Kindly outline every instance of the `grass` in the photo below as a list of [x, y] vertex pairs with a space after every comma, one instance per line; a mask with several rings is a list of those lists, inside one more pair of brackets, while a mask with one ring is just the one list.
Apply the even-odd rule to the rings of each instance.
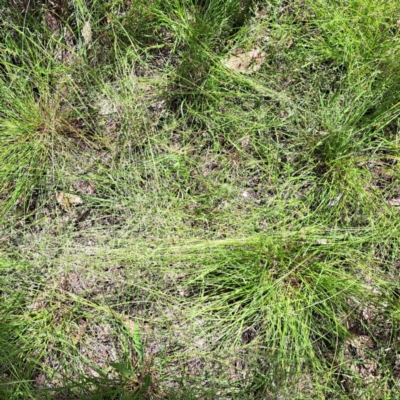
[[[0, 343], [0, 397], [12, 399], [215, 399], [397, 399], [399, 380], [399, 177], [400, 49], [399, 6], [395, 0], [302, 1], [170, 0], [97, 2], [65, 1], [13, 4], [0, 0], [2, 14], [0, 48], [0, 276], [1, 284]], [[250, 62], [244, 57], [257, 54]]]

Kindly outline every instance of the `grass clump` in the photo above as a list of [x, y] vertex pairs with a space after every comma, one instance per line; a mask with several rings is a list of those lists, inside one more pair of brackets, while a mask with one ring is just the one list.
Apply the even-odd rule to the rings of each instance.
[[0, 393], [7, 398], [179, 399], [198, 398], [236, 399], [303, 398], [334, 399], [396, 398], [399, 383], [398, 304], [400, 199], [398, 125], [399, 107], [399, 6], [392, 0], [258, 2], [229, 0], [191, 1], [147, 1], [24, 3], [12, 6], [0, 0], [0, 9], [4, 14], [0, 44], [0, 259], [1, 276], [0, 351]]
[[0, 79], [2, 101], [0, 134], [3, 146], [0, 151], [1, 168], [0, 179], [2, 201], [1, 212], [3, 216], [16, 204], [20, 205], [25, 211], [35, 207], [35, 203], [42, 188], [41, 184], [46, 180], [57, 181], [57, 167], [86, 149], [96, 144], [95, 135], [88, 98], [84, 100], [78, 84], [71, 75], [73, 70], [56, 59], [57, 47], [53, 42], [47, 43], [48, 49], [36, 42], [39, 35], [27, 33], [18, 30], [14, 34], [7, 36], [2, 44], [3, 52], [2, 68]]

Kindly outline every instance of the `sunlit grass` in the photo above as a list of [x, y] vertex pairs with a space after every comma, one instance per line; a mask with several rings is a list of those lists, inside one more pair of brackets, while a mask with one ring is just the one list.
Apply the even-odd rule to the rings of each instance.
[[[2, 310], [0, 317], [0, 394], [5, 398], [87, 398], [100, 399], [183, 398], [322, 398], [358, 399], [394, 398], [398, 384], [398, 363], [399, 171], [398, 121], [400, 89], [398, 3], [391, 0], [257, 2], [225, 1], [142, 1], [87, 4], [76, 0], [48, 5], [11, 6], [0, 1], [5, 16], [0, 43], [0, 254]], [[263, 53], [262, 63], [253, 70], [228, 68], [225, 59], [254, 49]], [[64, 210], [55, 200], [58, 192], [78, 195], [83, 203]]]

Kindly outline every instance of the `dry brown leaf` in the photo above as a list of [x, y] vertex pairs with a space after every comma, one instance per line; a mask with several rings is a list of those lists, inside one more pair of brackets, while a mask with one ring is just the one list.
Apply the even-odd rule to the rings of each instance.
[[135, 332], [135, 323], [126, 316], [121, 314], [119, 314], [119, 315], [123, 322], [126, 327], [130, 333], [131, 334], [133, 335]]
[[59, 27], [59, 20], [54, 13], [48, 11], [47, 13], [46, 11], [45, 20], [47, 28], [53, 33], [53, 34], [58, 35], [60, 30]]
[[99, 109], [99, 115], [104, 116], [105, 116], [117, 113], [118, 111], [117, 106], [113, 103], [107, 99], [103, 99], [98, 102], [97, 106]]
[[82, 199], [78, 196], [66, 193], [65, 193], [60, 192], [56, 193], [56, 199], [59, 205], [66, 211], [70, 211], [72, 206], [78, 205], [83, 203]]
[[88, 326], [91, 321], [91, 319], [85, 321], [81, 327], [80, 328], [77, 334], [73, 340], [74, 345], [77, 345], [80, 341], [82, 337], [86, 331]]
[[245, 53], [241, 47], [233, 52], [232, 56], [228, 58], [222, 59], [222, 63], [227, 67], [241, 73], [246, 74], [251, 74], [260, 70], [262, 64], [266, 58], [266, 54], [259, 49], [255, 48]]
[[331, 207], [336, 205], [341, 199], [343, 195], [343, 193], [340, 193], [336, 198], [330, 201], [329, 201], [328, 205], [331, 206]]
[[86, 46], [89, 46], [92, 40], [92, 31], [91, 26], [89, 21], [86, 21], [81, 31], [82, 36], [84, 40]]
[[400, 198], [393, 198], [395, 199], [388, 200], [388, 204], [392, 206], [400, 206]]
[[46, 295], [43, 293], [39, 293], [35, 300], [33, 304], [28, 307], [34, 312], [37, 312], [44, 308], [45, 304]]
[[81, 180], [74, 183], [74, 188], [78, 193], [83, 194], [93, 195], [94, 194], [96, 190], [94, 184], [88, 181], [82, 180]]
[[378, 374], [378, 366], [376, 361], [370, 359], [368, 355], [368, 350], [373, 349], [374, 345], [372, 338], [366, 335], [361, 335], [359, 336], [355, 336], [345, 341], [345, 356], [348, 361], [350, 361], [350, 369], [357, 374], [366, 382], [372, 382], [375, 380], [380, 379], [380, 374]]

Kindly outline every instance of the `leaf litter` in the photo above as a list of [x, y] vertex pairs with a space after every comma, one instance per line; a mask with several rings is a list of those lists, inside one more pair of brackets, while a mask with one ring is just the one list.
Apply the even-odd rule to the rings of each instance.
[[240, 73], [245, 74], [251, 74], [259, 71], [266, 57], [266, 54], [258, 48], [254, 48], [248, 51], [243, 51], [245, 50], [241, 48], [239, 48], [234, 51], [230, 57], [221, 60], [222, 64], [228, 68]]
[[56, 198], [57, 202], [61, 207], [64, 211], [70, 211], [73, 206], [79, 205], [83, 203], [82, 198], [76, 195], [61, 192], [57, 192], [56, 194]]

